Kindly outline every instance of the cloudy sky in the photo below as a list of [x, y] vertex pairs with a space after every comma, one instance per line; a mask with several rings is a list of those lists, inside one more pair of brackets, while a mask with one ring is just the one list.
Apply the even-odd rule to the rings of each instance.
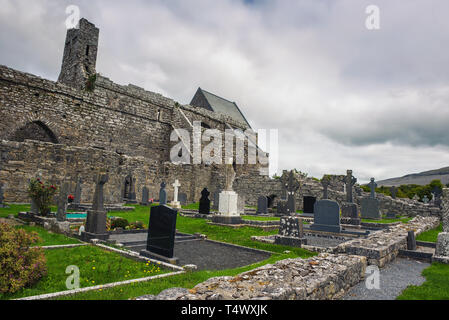
[[[296, 168], [318, 178], [326, 173], [345, 174], [346, 169], [352, 169], [361, 183], [373, 176], [378, 180], [426, 170], [449, 166], [449, 18], [449, 1], [445, 0], [223, 0], [136, 0], [124, 1], [0, 0], [0, 64], [56, 81], [59, 74], [65, 36], [66, 7], [73, 4], [79, 7], [81, 14], [100, 28], [100, 38], [97, 71], [120, 84], [132, 83], [170, 97], [183, 104], [188, 104], [199, 86], [237, 103], [254, 129], [279, 129], [279, 169]], [[379, 7], [380, 30], [369, 30], [366, 26], [367, 14], [366, 9], [370, 4]]]

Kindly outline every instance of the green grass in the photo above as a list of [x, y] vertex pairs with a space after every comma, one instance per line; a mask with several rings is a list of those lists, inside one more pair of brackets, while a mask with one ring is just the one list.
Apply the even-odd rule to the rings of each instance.
[[243, 215], [242, 218], [246, 220], [263, 221], [278, 221], [281, 219], [278, 217], [263, 217], [259, 216]]
[[378, 223], [385, 224], [397, 222], [407, 223], [413, 218], [409, 217], [400, 217], [396, 219], [387, 219], [384, 217], [383, 216], [382, 220], [363, 219], [362, 218], [362, 222], [373, 223]]
[[125, 300], [148, 294], [152, 294], [156, 295], [166, 289], [174, 287], [180, 287], [190, 289], [202, 282], [213, 277], [224, 276], [234, 276], [267, 264], [274, 263], [277, 261], [289, 258], [295, 258], [298, 256], [294, 253], [287, 254], [275, 254], [266, 260], [252, 265], [231, 269], [216, 271], [200, 271], [182, 274], [160, 279], [157, 279], [147, 282], [121, 286], [116, 287], [104, 290], [102, 292], [94, 291], [68, 296], [58, 298], [58, 300]]
[[192, 203], [185, 205], [181, 206], [182, 209], [193, 210], [199, 210], [199, 202], [195, 202], [197, 203]]
[[0, 208], [0, 218], [7, 218], [9, 214], [10, 215], [12, 214], [16, 216], [17, 216], [18, 212], [25, 212], [30, 210], [30, 205], [24, 205], [10, 204], [6, 204], [10, 207], [8, 208]]
[[148, 264], [123, 257], [119, 254], [91, 246], [83, 246], [81, 247], [50, 250], [45, 250], [45, 254], [47, 261], [48, 274], [32, 287], [23, 289], [15, 294], [0, 295], [0, 299], [11, 299], [63, 291], [67, 290], [66, 285], [66, 280], [69, 275], [65, 273], [66, 268], [71, 265], [78, 266], [80, 271], [80, 288], [115, 282], [145, 277], [158, 274], [169, 272], [169, 270], [163, 269], [156, 265]]
[[443, 227], [442, 222], [437, 228], [430, 230], [426, 231], [422, 233], [416, 237], [416, 240], [422, 241], [433, 242], [435, 243], [437, 240], [438, 234], [443, 231]]
[[20, 225], [15, 227], [19, 229], [23, 229], [28, 232], [32, 232], [32, 231], [36, 232], [42, 240], [34, 245], [41, 246], [61, 245], [70, 244], [77, 244], [81, 242], [76, 239], [67, 237], [64, 235], [50, 232], [41, 227], [37, 226]]
[[405, 289], [397, 299], [400, 300], [449, 300], [449, 265], [445, 264], [437, 263], [433, 263], [431, 266], [423, 270], [422, 275], [427, 279], [422, 285], [418, 286], [410, 286]]

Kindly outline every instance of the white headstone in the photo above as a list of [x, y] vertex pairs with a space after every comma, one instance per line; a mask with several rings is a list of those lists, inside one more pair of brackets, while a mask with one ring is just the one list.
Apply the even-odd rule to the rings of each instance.
[[173, 182], [172, 186], [174, 187], [174, 199], [171, 203], [171, 206], [174, 208], [181, 208], [180, 202], [178, 201], [178, 197], [179, 187], [181, 186], [178, 180], [176, 179], [174, 184]]

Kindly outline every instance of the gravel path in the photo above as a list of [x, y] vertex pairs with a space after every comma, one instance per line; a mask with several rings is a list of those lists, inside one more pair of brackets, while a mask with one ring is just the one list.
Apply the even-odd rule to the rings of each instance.
[[401, 258], [397, 258], [394, 262], [381, 269], [380, 270], [380, 289], [367, 289], [364, 281], [350, 289], [343, 299], [344, 300], [394, 300], [409, 285], [420, 285], [426, 280], [421, 274], [423, 269], [427, 268], [431, 264], [423, 262]]

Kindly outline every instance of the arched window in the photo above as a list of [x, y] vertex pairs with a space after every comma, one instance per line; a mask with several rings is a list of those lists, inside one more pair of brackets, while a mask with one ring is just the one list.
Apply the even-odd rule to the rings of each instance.
[[40, 121], [35, 121], [26, 124], [26, 125], [18, 129], [11, 135], [10, 140], [13, 141], [22, 142], [27, 139], [31, 140], [35, 140], [45, 142], [55, 143], [55, 144], [59, 143], [57, 137], [47, 125]]

